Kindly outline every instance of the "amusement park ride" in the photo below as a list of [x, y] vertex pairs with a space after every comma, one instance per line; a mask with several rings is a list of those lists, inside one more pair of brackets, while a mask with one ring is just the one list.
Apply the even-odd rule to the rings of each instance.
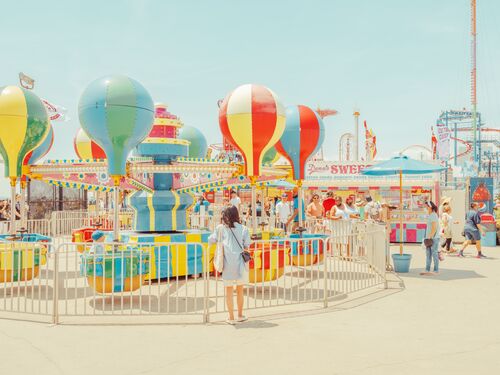
[[[44, 104], [29, 88], [9, 86], [0, 89], [0, 149], [6, 165], [6, 175], [11, 181], [13, 202], [17, 183], [21, 179], [36, 179], [64, 187], [113, 192], [114, 212], [111, 228], [104, 228], [109, 245], [106, 252], [124, 254], [132, 262], [151, 261], [149, 267], [136, 266], [134, 273], [114, 280], [107, 267], [122, 269], [119, 258], [101, 259], [102, 267], [96, 267], [97, 260], [82, 247], [82, 270], [93, 288], [100, 293], [133, 290], [139, 288], [144, 277], [155, 278], [195, 274], [197, 270], [206, 269], [204, 251], [214, 252], [214, 246], [208, 246], [209, 231], [188, 229], [186, 210], [193, 204], [193, 192], [213, 191], [243, 186], [252, 188], [253, 218], [252, 232], [255, 239], [268, 239], [278, 233], [267, 233], [257, 228], [256, 209], [256, 186], [292, 176], [300, 190], [307, 158], [318, 152], [324, 139], [324, 127], [321, 117], [307, 106], [283, 107], [276, 95], [265, 87], [257, 85], [243, 85], [231, 92], [221, 104], [219, 118], [220, 128], [224, 137], [243, 159], [223, 162], [200, 156], [206, 154], [206, 142], [198, 130], [183, 131], [183, 123], [162, 104], [154, 105], [151, 96], [139, 82], [124, 76], [108, 76], [92, 82], [82, 94], [79, 104], [79, 116], [82, 126], [75, 138], [75, 150], [81, 159], [56, 160], [38, 164], [24, 161], [27, 156], [41, 158], [52, 146], [53, 132]], [[276, 256], [282, 268], [285, 258], [306, 252], [312, 257], [309, 263], [317, 262], [320, 248], [288, 247], [284, 244], [265, 253], [254, 248], [254, 259], [249, 266], [254, 269], [261, 268], [259, 280], [278, 277], [280, 273], [263, 258]], [[133, 232], [119, 231], [119, 191], [128, 191], [128, 201], [134, 212]], [[262, 165], [264, 156], [273, 146], [290, 161], [291, 171]], [[32, 233], [18, 233], [13, 219], [9, 235], [1, 237], [3, 242], [51, 240]], [[179, 243], [184, 261], [172, 256], [166, 246], [151, 246], [144, 255], [136, 243]], [[48, 261], [36, 244], [31, 247], [17, 250], [23, 259], [30, 255], [39, 262]], [[98, 228], [77, 228], [74, 237], [83, 241]], [[198, 252], [188, 243], [201, 243], [204, 247], [203, 253]], [[161, 267], [168, 260], [172, 267]], [[23, 277], [36, 277], [34, 273]]]

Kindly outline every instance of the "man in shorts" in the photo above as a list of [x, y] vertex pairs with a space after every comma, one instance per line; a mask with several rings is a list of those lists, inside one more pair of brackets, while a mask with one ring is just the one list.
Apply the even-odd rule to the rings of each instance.
[[464, 228], [464, 233], [466, 240], [463, 244], [462, 248], [457, 256], [464, 257], [464, 251], [472, 241], [475, 241], [477, 252], [477, 258], [486, 258], [486, 256], [482, 254], [481, 247], [481, 236], [485, 233], [483, 228], [480, 224], [481, 220], [480, 216], [478, 212], [478, 204], [474, 202], [470, 204], [471, 209], [467, 212], [466, 216], [466, 220]]

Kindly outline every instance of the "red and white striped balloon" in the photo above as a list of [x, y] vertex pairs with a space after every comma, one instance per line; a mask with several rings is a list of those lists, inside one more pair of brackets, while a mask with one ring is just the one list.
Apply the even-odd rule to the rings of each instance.
[[285, 129], [285, 109], [275, 94], [269, 88], [259, 85], [247, 84], [238, 87], [226, 96], [220, 107], [219, 114], [219, 121], [221, 132], [228, 142], [238, 149], [244, 157], [245, 163], [245, 175], [250, 176], [260, 176], [263, 156], [279, 140]]

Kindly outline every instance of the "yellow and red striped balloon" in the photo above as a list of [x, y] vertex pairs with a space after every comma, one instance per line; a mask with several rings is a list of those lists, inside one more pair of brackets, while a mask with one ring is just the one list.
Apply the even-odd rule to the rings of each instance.
[[84, 130], [80, 128], [77, 133], [74, 139], [74, 149], [76, 153], [80, 159], [105, 159], [106, 155], [104, 151], [95, 141], [91, 140]]
[[274, 92], [264, 86], [252, 84], [246, 84], [238, 87], [225, 97], [220, 107], [219, 116], [219, 123], [222, 134], [228, 141], [241, 152], [245, 161], [245, 175], [250, 176], [259, 176], [261, 172], [262, 159], [267, 150], [276, 144], [285, 130], [286, 117], [284, 108]]

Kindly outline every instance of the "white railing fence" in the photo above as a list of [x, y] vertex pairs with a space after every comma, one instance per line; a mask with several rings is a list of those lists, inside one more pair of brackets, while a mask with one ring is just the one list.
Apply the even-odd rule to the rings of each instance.
[[[18, 219], [15, 223], [15, 228], [16, 232], [21, 231], [26, 231], [29, 233], [33, 233], [40, 234], [46, 236], [51, 236], [51, 227], [50, 220], [44, 219], [31, 219], [29, 220], [25, 220], [24, 223]], [[0, 224], [0, 234], [10, 234], [10, 221], [2, 221]]]
[[[74, 229], [85, 227], [100, 225], [104, 229], [112, 230], [113, 226], [113, 212], [107, 211], [102, 211], [98, 212], [92, 211], [53, 211], [50, 220], [51, 230], [51, 236], [55, 237], [64, 236], [70, 236]], [[133, 225], [132, 221], [133, 215], [133, 211], [121, 210], [119, 214], [121, 230], [131, 230]]]
[[[212, 260], [215, 248], [202, 243], [179, 243], [103, 244], [104, 251], [85, 243], [65, 243], [52, 250], [47, 243], [11, 242], [0, 244], [0, 314], [21, 319], [26, 315], [33, 315], [42, 320], [57, 323], [75, 317], [186, 315], [198, 316], [207, 323], [211, 315], [226, 312], [224, 283], [213, 269]], [[245, 309], [263, 309], [305, 303], [317, 302], [325, 308], [336, 297], [385, 284], [385, 233], [379, 229], [362, 233], [324, 238], [300, 238], [253, 242], [251, 246], [253, 258], [249, 265], [248, 282], [245, 288]]]

